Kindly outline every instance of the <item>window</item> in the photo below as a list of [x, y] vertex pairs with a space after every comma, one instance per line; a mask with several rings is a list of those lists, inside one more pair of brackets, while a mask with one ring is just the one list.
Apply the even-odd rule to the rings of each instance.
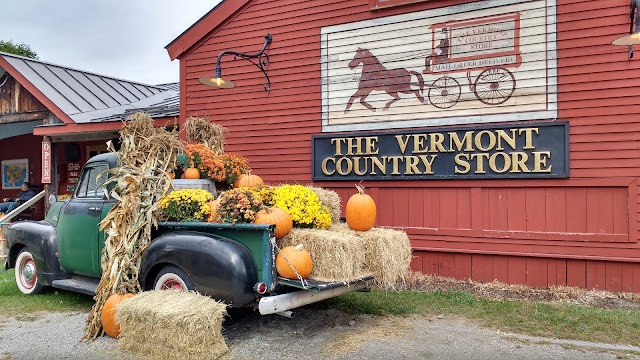
[[100, 164], [95, 166], [87, 167], [83, 171], [81, 180], [76, 190], [76, 198], [103, 198], [103, 187], [108, 177], [108, 166], [105, 164]]

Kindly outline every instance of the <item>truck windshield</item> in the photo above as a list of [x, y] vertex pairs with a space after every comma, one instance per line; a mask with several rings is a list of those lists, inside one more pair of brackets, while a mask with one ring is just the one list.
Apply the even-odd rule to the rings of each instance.
[[98, 164], [94, 166], [85, 167], [80, 184], [79, 185], [76, 190], [76, 198], [100, 198], [104, 195], [102, 189], [107, 179], [108, 172], [108, 165], [104, 164]]

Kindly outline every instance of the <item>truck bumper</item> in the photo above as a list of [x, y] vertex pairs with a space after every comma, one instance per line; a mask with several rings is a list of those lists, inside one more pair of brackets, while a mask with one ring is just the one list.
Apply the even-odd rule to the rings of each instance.
[[260, 299], [258, 307], [260, 314], [264, 315], [280, 313], [285, 311], [347, 293], [362, 290], [368, 288], [371, 284], [371, 279], [363, 281], [358, 281], [338, 287], [334, 287], [321, 291], [303, 290], [285, 294], [264, 297]]

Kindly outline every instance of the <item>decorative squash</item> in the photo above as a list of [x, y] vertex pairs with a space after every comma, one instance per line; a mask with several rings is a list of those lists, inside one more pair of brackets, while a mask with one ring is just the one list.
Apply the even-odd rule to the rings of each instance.
[[280, 253], [278, 253], [276, 260], [276, 270], [280, 276], [291, 279], [297, 279], [296, 273], [293, 269], [293, 267], [302, 278], [306, 278], [311, 274], [313, 266], [310, 254], [300, 245], [294, 246], [288, 246], [282, 249]]
[[350, 197], [347, 203], [345, 212], [347, 224], [351, 229], [359, 231], [366, 231], [370, 229], [374, 226], [376, 218], [376, 205], [373, 199], [368, 195], [364, 193], [364, 186], [356, 185], [358, 192]]
[[184, 178], [187, 179], [200, 179], [200, 173], [198, 169], [196, 168], [190, 167], [192, 168], [187, 168], [184, 173]]
[[257, 175], [248, 174], [237, 181], [238, 186], [236, 187], [249, 187], [254, 188], [264, 184], [263, 180]]
[[167, 174], [170, 179], [175, 179], [175, 173], [172, 171], [168, 171]]
[[120, 325], [116, 322], [115, 318], [116, 312], [116, 306], [121, 302], [126, 299], [135, 296], [131, 293], [129, 293], [124, 295], [116, 294], [111, 295], [107, 300], [104, 305], [101, 314], [101, 319], [103, 328], [105, 333], [113, 338], [117, 338], [120, 334]]
[[207, 219], [208, 222], [216, 222], [217, 216], [217, 211], [220, 201], [219, 197], [218, 199], [212, 200], [208, 202], [208, 204], [210, 209], [210, 213], [208, 218]]
[[240, 174], [236, 180], [233, 184], [234, 189], [239, 187], [239, 183], [241, 179], [246, 178], [244, 177], [249, 176], [246, 174]]
[[293, 226], [293, 222], [292, 218], [286, 210], [276, 207], [272, 207], [261, 210], [256, 213], [256, 218], [254, 222], [256, 224], [276, 224], [275, 234], [274, 234], [276, 238], [281, 238], [288, 234], [291, 230]]

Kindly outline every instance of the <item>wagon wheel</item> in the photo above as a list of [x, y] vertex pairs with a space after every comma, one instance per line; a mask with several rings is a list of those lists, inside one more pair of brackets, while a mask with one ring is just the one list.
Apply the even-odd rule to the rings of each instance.
[[478, 100], [485, 104], [492, 105], [498, 105], [507, 101], [515, 91], [516, 81], [512, 73], [506, 69], [502, 68], [489, 68], [481, 72], [478, 76], [474, 84], [474, 94]]
[[444, 76], [434, 81], [429, 88], [428, 95], [429, 100], [433, 106], [443, 109], [449, 108], [455, 105], [460, 98], [461, 88], [458, 82], [453, 78], [448, 76]]

